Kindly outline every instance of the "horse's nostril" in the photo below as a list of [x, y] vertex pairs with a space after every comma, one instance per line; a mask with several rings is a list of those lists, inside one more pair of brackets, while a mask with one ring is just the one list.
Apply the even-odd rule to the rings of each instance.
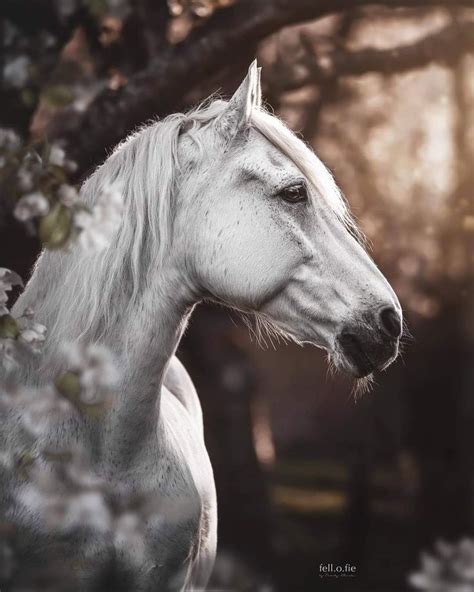
[[387, 307], [382, 309], [380, 313], [380, 319], [382, 327], [388, 336], [394, 339], [399, 338], [401, 334], [402, 330], [401, 318], [399, 314], [393, 307]]

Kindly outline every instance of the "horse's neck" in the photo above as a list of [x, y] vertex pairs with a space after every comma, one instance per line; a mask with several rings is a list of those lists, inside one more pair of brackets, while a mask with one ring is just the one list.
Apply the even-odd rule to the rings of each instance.
[[[156, 433], [160, 412], [160, 392], [167, 366], [175, 352], [194, 300], [174, 272], [162, 270], [154, 283], [144, 290], [136, 304], [128, 313], [126, 318], [120, 314], [108, 333], [101, 336], [99, 341], [115, 354], [121, 379], [109, 409], [98, 419], [85, 421], [86, 431], [96, 459], [118, 466], [129, 464]], [[55, 288], [47, 283], [48, 278], [44, 265], [38, 267], [32, 279], [17, 305], [18, 314], [28, 306], [33, 306], [38, 312], [38, 321], [47, 325], [54, 320], [57, 303], [50, 292]], [[57, 373], [64, 370], [58, 362], [58, 350], [64, 342], [74, 342], [77, 337], [73, 328], [69, 334], [67, 327], [62, 327], [56, 336], [53, 330], [48, 336], [49, 344], [44, 359], [30, 369], [30, 382], [50, 382]], [[118, 301], [113, 303], [119, 310], [127, 310], [126, 303]], [[69, 313], [81, 317], [82, 311], [75, 310]], [[91, 335], [88, 339], [94, 341], [95, 336]], [[39, 371], [39, 379], [33, 375]], [[86, 334], [84, 342], [89, 342]]]
[[[143, 295], [141, 305], [123, 327], [123, 343], [128, 343], [127, 348], [121, 352], [121, 362], [124, 372], [122, 383], [111, 410], [107, 418], [106, 437], [103, 444], [105, 456], [113, 460], [114, 464], [128, 465], [140, 450], [150, 443], [150, 437], [155, 443], [157, 426], [160, 416], [161, 389], [168, 364], [175, 352], [190, 312], [189, 300], [183, 295], [166, 293], [161, 289], [158, 293], [151, 289]], [[131, 331], [133, 335], [128, 337]]]

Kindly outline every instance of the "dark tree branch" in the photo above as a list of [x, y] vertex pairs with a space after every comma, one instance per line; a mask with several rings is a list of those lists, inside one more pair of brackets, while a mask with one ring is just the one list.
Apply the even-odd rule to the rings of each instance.
[[[391, 49], [383, 50], [370, 48], [356, 51], [351, 51], [338, 48], [317, 56], [317, 51], [308, 52], [305, 61], [306, 68], [304, 72], [299, 71], [294, 77], [287, 78], [280, 90], [288, 92], [310, 84], [323, 83], [335, 77], [360, 75], [371, 72], [393, 74], [415, 69], [434, 63], [454, 64], [465, 54], [474, 52], [474, 22], [468, 21], [449, 25], [438, 31], [430, 34], [419, 41]], [[312, 44], [313, 48], [317, 48], [317, 39], [310, 40], [306, 39], [306, 45]], [[298, 70], [292, 69], [293, 74]]]
[[[238, 54], [243, 48], [254, 45], [269, 35], [285, 26], [346, 10], [372, 5], [385, 6], [390, 8], [409, 7], [423, 7], [447, 4], [447, 0], [373, 0], [241, 0], [226, 8], [218, 10], [204, 25], [193, 30], [185, 40], [164, 52], [152, 62], [148, 68], [132, 77], [127, 85], [118, 91], [103, 91], [84, 114], [72, 113], [53, 121], [49, 133], [50, 137], [59, 137], [65, 141], [70, 155], [78, 162], [80, 170], [84, 171], [104, 158], [105, 151], [120, 140], [138, 124], [155, 115], [163, 115], [169, 112], [192, 87], [212, 73], [228, 65], [234, 55]], [[458, 6], [474, 7], [474, 0], [455, 0]]]
[[[319, 127], [321, 115], [326, 105], [330, 102], [333, 104], [337, 99], [340, 89], [340, 78], [334, 69], [332, 76], [327, 77], [324, 84], [319, 86], [319, 90], [318, 97], [307, 111], [302, 129], [303, 136], [310, 142], [316, 134]], [[359, 11], [347, 11], [339, 21], [336, 29], [333, 34], [337, 41], [337, 46], [343, 49], [357, 19], [358, 21]], [[300, 36], [301, 44], [306, 51], [305, 60], [306, 66], [312, 71], [314, 68], [314, 46], [311, 37], [302, 33]], [[289, 67], [290, 72], [283, 80], [281, 85], [283, 89], [286, 82], [294, 77], [295, 71], [295, 67]]]
[[136, 4], [136, 9], [140, 19], [141, 24], [143, 28], [143, 33], [148, 52], [150, 57], [156, 55], [165, 48], [167, 44], [166, 35], [166, 31], [170, 16], [167, 2], [162, 0], [142, 0]]

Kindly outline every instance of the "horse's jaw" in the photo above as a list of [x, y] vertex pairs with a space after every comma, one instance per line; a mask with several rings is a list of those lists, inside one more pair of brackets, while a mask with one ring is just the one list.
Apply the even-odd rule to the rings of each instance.
[[[366, 377], [375, 372], [385, 370], [398, 356], [401, 331], [395, 323], [388, 329], [380, 324], [379, 317], [380, 304], [371, 308], [366, 305], [360, 312], [355, 305], [353, 311], [347, 313], [339, 301], [331, 309], [326, 300], [320, 301], [311, 296], [301, 295], [301, 285], [290, 283], [286, 289], [279, 292], [278, 296], [265, 304], [260, 311], [263, 323], [268, 329], [300, 344], [309, 344], [326, 351], [332, 367], [357, 379]], [[389, 304], [395, 310], [396, 304]], [[397, 315], [397, 323], [402, 324]]]

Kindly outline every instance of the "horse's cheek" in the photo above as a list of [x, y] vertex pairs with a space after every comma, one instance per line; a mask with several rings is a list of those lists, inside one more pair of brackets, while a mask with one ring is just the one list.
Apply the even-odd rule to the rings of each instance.
[[287, 281], [298, 264], [298, 254], [282, 236], [277, 237], [267, 229], [262, 231], [254, 225], [248, 225], [237, 232], [232, 229], [222, 233], [208, 253], [208, 257], [202, 258], [202, 266], [207, 287], [212, 294], [232, 305], [246, 307], [257, 307], [272, 294], [280, 289], [283, 283]]

